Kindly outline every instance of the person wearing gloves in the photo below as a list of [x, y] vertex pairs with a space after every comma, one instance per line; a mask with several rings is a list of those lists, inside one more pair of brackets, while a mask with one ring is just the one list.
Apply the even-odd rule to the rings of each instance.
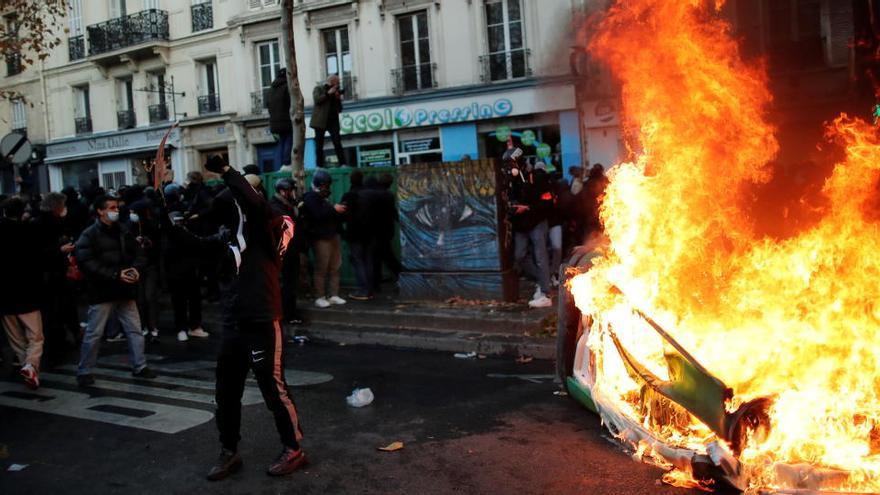
[[220, 155], [209, 158], [205, 166], [207, 170], [221, 175], [231, 194], [231, 202], [219, 211], [225, 212], [219, 220], [230, 233], [230, 239], [220, 269], [219, 278], [223, 316], [222, 340], [216, 368], [216, 418], [221, 446], [220, 456], [206, 477], [211, 481], [221, 480], [241, 468], [242, 462], [237, 450], [240, 438], [241, 400], [248, 371], [252, 369], [267, 406], [271, 411], [282, 445], [282, 452], [268, 467], [267, 474], [275, 476], [289, 474], [307, 463], [301, 447], [302, 434], [296, 409], [285, 380], [281, 320], [282, 314], [281, 293], [278, 273], [281, 269], [281, 257], [287, 246], [283, 245], [285, 222], [264, 197], [237, 171], [231, 168]]
[[96, 364], [101, 338], [111, 314], [115, 314], [126, 335], [129, 349], [129, 360], [134, 377], [151, 379], [157, 376], [148, 368], [144, 352], [144, 338], [141, 332], [141, 323], [136, 302], [138, 280], [147, 262], [143, 249], [127, 226], [121, 224], [119, 220], [119, 203], [115, 197], [100, 196], [93, 202], [97, 220], [81, 234], [75, 246], [76, 259], [86, 279], [89, 302], [87, 327], [82, 340], [81, 353], [77, 371], [77, 381], [80, 386], [89, 386], [95, 383], [91, 372]]
[[338, 305], [347, 303], [339, 296], [341, 257], [340, 229], [347, 209], [344, 204], [331, 204], [330, 199], [332, 179], [327, 171], [320, 170], [315, 173], [312, 183], [313, 189], [303, 196], [303, 213], [308, 223], [308, 236], [314, 251], [314, 279], [315, 305], [320, 308], [326, 308], [333, 304]]

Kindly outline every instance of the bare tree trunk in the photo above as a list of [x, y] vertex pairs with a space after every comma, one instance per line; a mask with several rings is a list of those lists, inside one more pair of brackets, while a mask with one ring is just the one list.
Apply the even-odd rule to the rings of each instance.
[[293, 0], [283, 0], [281, 26], [284, 55], [287, 62], [287, 73], [291, 104], [290, 108], [293, 132], [292, 155], [292, 162], [293, 176], [297, 183], [298, 192], [300, 197], [305, 188], [304, 156], [305, 144], [304, 100], [299, 81], [293, 25]]

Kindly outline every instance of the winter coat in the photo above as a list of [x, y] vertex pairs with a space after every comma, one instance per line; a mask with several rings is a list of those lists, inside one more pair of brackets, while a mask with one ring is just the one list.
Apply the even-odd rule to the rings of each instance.
[[38, 227], [32, 223], [0, 219], [0, 271], [2, 278], [0, 285], [0, 315], [16, 315], [28, 313], [39, 309], [43, 297], [46, 297], [42, 282], [43, 258]]
[[282, 77], [277, 77], [272, 83], [268, 93], [267, 107], [269, 112], [269, 124], [271, 132], [277, 134], [288, 134], [292, 132], [292, 124], [290, 114], [290, 109], [291, 103], [289, 90], [286, 76]]
[[310, 127], [314, 129], [322, 130], [338, 128], [339, 124], [339, 115], [343, 109], [342, 100], [335, 95], [328, 94], [329, 87], [325, 84], [320, 84], [315, 87], [313, 92], [314, 106], [312, 112], [310, 123]]
[[[283, 220], [264, 197], [256, 192], [238, 171], [229, 169], [222, 177], [245, 219], [242, 234], [247, 244], [241, 253], [241, 263], [230, 278], [220, 277], [221, 295], [224, 306], [224, 317], [228, 320], [252, 322], [265, 322], [278, 320], [282, 317], [281, 294], [279, 276], [281, 261], [278, 251], [279, 235], [283, 226]], [[240, 247], [237, 235], [242, 218], [238, 214], [238, 210], [233, 203], [234, 220], [231, 224], [231, 243]], [[228, 255], [224, 260], [231, 260]]]
[[307, 235], [310, 241], [330, 239], [339, 234], [342, 220], [342, 215], [336, 212], [333, 204], [328, 200], [315, 191], [310, 191], [304, 194], [303, 203], [303, 214], [306, 218], [307, 231]]
[[119, 223], [107, 225], [97, 220], [93, 224], [85, 229], [76, 243], [76, 256], [78, 265], [86, 278], [88, 299], [90, 304], [96, 304], [114, 301], [136, 300], [137, 295], [137, 284], [123, 283], [119, 278], [121, 270], [133, 267], [142, 273], [147, 264], [145, 253], [128, 227]]

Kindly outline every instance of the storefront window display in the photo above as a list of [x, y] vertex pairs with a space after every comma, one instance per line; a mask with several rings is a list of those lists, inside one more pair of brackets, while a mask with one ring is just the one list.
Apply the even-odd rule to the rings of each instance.
[[523, 150], [523, 159], [528, 163], [532, 164], [541, 161], [548, 165], [552, 165], [556, 170], [561, 170], [560, 145], [560, 132], [558, 126], [546, 126], [517, 129], [513, 129], [505, 125], [500, 125], [493, 131], [482, 135], [481, 143], [484, 148], [480, 155], [489, 158], [500, 158], [507, 148], [508, 139], [512, 140], [513, 145]]
[[98, 162], [79, 162], [81, 163], [65, 164], [63, 167], [62, 178], [63, 176], [63, 187], [72, 187], [81, 191], [88, 188], [99, 186], [98, 166]]

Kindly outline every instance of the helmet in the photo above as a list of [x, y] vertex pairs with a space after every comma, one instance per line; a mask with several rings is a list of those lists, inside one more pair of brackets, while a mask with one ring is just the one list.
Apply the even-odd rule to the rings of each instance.
[[292, 179], [285, 178], [278, 180], [275, 184], [275, 190], [280, 191], [282, 190], [287, 191], [291, 190], [295, 188], [295, 183]]
[[327, 185], [329, 186], [332, 182], [332, 178], [329, 173], [323, 170], [320, 170], [315, 173], [312, 181], [313, 185], [317, 187]]

